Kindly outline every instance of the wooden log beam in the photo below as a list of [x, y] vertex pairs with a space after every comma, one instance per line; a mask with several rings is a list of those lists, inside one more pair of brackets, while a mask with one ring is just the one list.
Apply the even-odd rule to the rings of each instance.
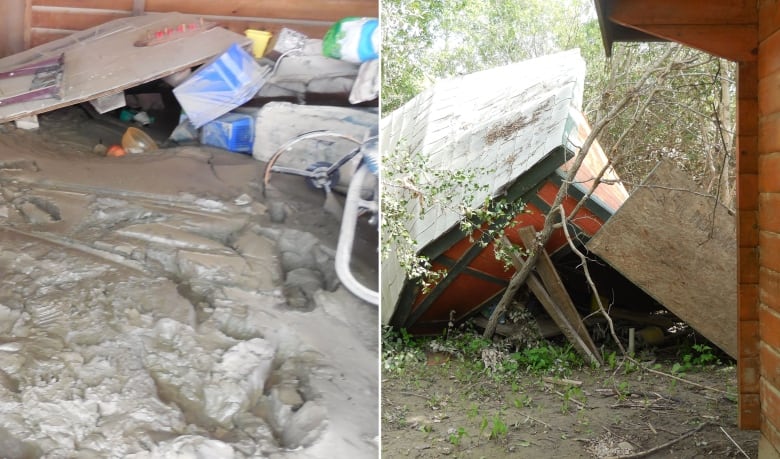
[[683, 2], [676, 0], [617, 0], [612, 3], [611, 9], [608, 13], [611, 19], [629, 26], [633, 24], [658, 25], [714, 25], [757, 24], [758, 11], [755, 0], [687, 0]]
[[758, 47], [757, 8], [755, 3], [747, 0], [735, 1], [723, 1], [692, 0], [684, 2], [677, 2], [673, 0], [624, 0], [614, 2], [608, 14], [610, 21], [623, 26], [632, 28], [663, 39], [672, 41], [696, 48], [722, 58], [743, 62], [756, 60]]

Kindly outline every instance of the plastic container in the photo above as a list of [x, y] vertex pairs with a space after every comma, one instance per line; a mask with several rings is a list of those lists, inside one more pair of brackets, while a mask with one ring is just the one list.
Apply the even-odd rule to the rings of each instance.
[[122, 137], [122, 146], [125, 151], [130, 154], [135, 154], [153, 151], [158, 149], [158, 147], [154, 140], [141, 130], [134, 127], [129, 127]]
[[261, 58], [264, 56], [267, 46], [272, 35], [270, 32], [260, 30], [250, 29], [246, 29], [245, 32], [245, 36], [252, 40], [253, 44], [252, 48], [252, 52], [255, 58]]
[[323, 55], [355, 63], [360, 63], [378, 58], [380, 34], [377, 18], [359, 17], [347, 17], [336, 22], [327, 32], [323, 38]]
[[178, 101], [194, 126], [198, 128], [242, 105], [255, 96], [265, 81], [267, 70], [260, 67], [254, 57], [234, 43], [227, 51], [192, 74], [190, 78], [176, 87], [173, 91]]
[[202, 144], [213, 146], [235, 152], [251, 154], [254, 140], [254, 119], [251, 115], [236, 113], [228, 113], [204, 125], [201, 130], [200, 140]]

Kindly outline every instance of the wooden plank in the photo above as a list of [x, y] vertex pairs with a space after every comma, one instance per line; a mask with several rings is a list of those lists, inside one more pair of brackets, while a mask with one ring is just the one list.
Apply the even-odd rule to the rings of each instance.
[[51, 6], [58, 7], [81, 8], [110, 9], [117, 9], [131, 11], [133, 7], [134, 0], [52, 0], [32, 0], [32, 6]]
[[[545, 288], [552, 300], [573, 330], [578, 335], [579, 339], [589, 350], [593, 355], [598, 356], [598, 350], [588, 332], [574, 304], [564, 286], [549, 256], [545, 250], [542, 250], [537, 259], [536, 270], [542, 280]], [[532, 227], [526, 226], [518, 229], [518, 233], [522, 240], [525, 247], [534, 247], [536, 244], [536, 232]]]
[[302, 23], [298, 22], [284, 23], [265, 21], [259, 19], [255, 20], [227, 20], [223, 18], [204, 16], [206, 20], [212, 21], [236, 33], [243, 34], [246, 29], [264, 30], [270, 32], [274, 35], [278, 34], [283, 27], [291, 28], [312, 38], [322, 38], [331, 26], [331, 23]]
[[753, 61], [757, 59], [758, 44], [757, 29], [756, 25], [719, 25], [715, 26], [705, 25], [689, 25], [685, 26], [673, 25], [651, 25], [639, 24], [635, 26], [656, 36], [690, 46], [722, 58], [740, 62]]
[[59, 39], [72, 35], [75, 32], [69, 31], [63, 31], [47, 29], [32, 29], [30, 35], [30, 43], [32, 47], [38, 46]]
[[75, 10], [69, 11], [65, 10], [59, 11], [32, 9], [32, 25], [36, 28], [47, 29], [70, 30], [82, 30], [100, 25], [113, 20], [131, 16], [131, 11], [123, 12], [119, 11], [115, 12], [108, 12]]
[[132, 7], [132, 14], [135, 16], [143, 14], [145, 11], [145, 0], [133, 0]]
[[180, 0], [146, 0], [146, 12], [155, 12], [180, 11], [182, 12], [201, 15], [228, 16], [250, 18], [265, 18], [311, 20], [332, 22], [348, 16], [361, 16], [378, 17], [378, 2], [371, 0], [323, 0], [313, 4], [307, 1], [249, 0], [233, 0], [229, 2], [216, 2], [212, 0], [191, 0], [184, 2]]
[[[738, 357], [737, 330], [736, 258], [737, 254], [734, 217], [720, 205], [716, 207], [712, 198], [702, 196], [694, 183], [670, 162], [665, 161], [660, 163], [645, 181], [631, 196], [621, 208], [588, 243], [587, 247], [660, 303], [732, 357]], [[715, 227], [709, 226], [715, 210]]]
[[609, 12], [609, 19], [617, 24], [644, 32], [660, 38], [684, 44], [720, 57], [736, 61], [756, 61], [758, 44], [758, 11], [754, 2], [747, 0], [714, 2], [706, 0], [693, 0], [681, 3], [673, 0], [634, 0], [614, 2]]
[[[265, 30], [277, 35], [284, 26], [283, 24], [263, 22], [239, 21], [215, 21], [221, 26], [237, 34], [243, 34], [246, 29]], [[74, 31], [65, 31], [57, 29], [49, 29], [33, 28], [30, 32], [30, 46], [37, 46], [71, 35]], [[329, 25], [296, 25], [294, 29], [312, 38], [322, 38], [329, 28]]]
[[25, 16], [26, 10], [25, 3], [17, 1], [11, 2], [0, 2], [0, 56], [8, 55], [25, 49], [24, 39], [25, 31]]
[[747, 24], [757, 25], [757, 9], [755, 0], [687, 0], [683, 2], [676, 0], [625, 0], [612, 2], [609, 17], [619, 23], [629, 26], [639, 24], [686, 24], [711, 24], [720, 25]]
[[[152, 32], [173, 23], [187, 23], [197, 21], [199, 17], [172, 13], [125, 18], [92, 28], [0, 60], [0, 71], [10, 70], [22, 64], [65, 53], [63, 92], [61, 100], [46, 99], [0, 107], [0, 123], [80, 103], [155, 80], [202, 63], [223, 52], [234, 42], [247, 47], [251, 42], [245, 37], [221, 28], [215, 28], [205, 31], [201, 34], [151, 47], [135, 47], [134, 42]], [[12, 84], [12, 80], [5, 80], [2, 90], [6, 91]], [[13, 91], [0, 95], [11, 96]]]
[[575, 330], [576, 326], [571, 323], [555, 301], [548, 293], [541, 281], [537, 278], [535, 274], [531, 273], [528, 277], [526, 283], [533, 294], [540, 302], [564, 335], [579, 353], [591, 363], [600, 364], [602, 363], [598, 354], [593, 352], [590, 347]]

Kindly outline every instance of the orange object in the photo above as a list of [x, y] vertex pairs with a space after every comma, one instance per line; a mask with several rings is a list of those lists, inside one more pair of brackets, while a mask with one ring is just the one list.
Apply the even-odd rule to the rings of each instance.
[[154, 140], [141, 130], [134, 127], [129, 127], [124, 134], [121, 141], [122, 146], [127, 153], [134, 154], [143, 153], [153, 151], [158, 149], [158, 147]]
[[106, 156], [111, 157], [120, 157], [126, 155], [126, 151], [125, 150], [122, 146], [118, 145], [113, 145], [108, 148], [108, 149], [106, 153]]

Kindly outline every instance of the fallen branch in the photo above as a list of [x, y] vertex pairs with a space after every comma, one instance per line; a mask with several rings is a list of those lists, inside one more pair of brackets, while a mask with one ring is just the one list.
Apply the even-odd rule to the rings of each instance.
[[[568, 231], [567, 225], [563, 225], [563, 230], [567, 241], [572, 251], [579, 257], [588, 284], [595, 297], [601, 313], [607, 322], [612, 337], [623, 355], [627, 355], [625, 350], [616, 333], [613, 322], [603, 305], [597, 289], [593, 281], [588, 268], [587, 258], [577, 247], [574, 243]], [[566, 221], [565, 209], [561, 206], [559, 210], [562, 221]]]
[[423, 399], [428, 401], [429, 397], [411, 392], [402, 391], [398, 392], [402, 395], [418, 397]]
[[543, 377], [543, 381], [553, 384], [578, 387], [582, 386], [583, 382], [582, 381], [566, 379], [567, 378], [561, 378]]
[[721, 425], [720, 429], [726, 436], [736, 447], [746, 458], [750, 459], [749, 455], [743, 450], [740, 446], [728, 433]]
[[539, 423], [543, 425], [549, 429], [552, 430], [552, 426], [549, 424], [545, 422], [535, 418], [526, 414], [523, 414], [523, 416], [525, 416], [527, 420], [529, 419], [535, 422]]
[[643, 365], [641, 363], [630, 357], [626, 357], [631, 361], [637, 365], [644, 370], [652, 373], [671, 378], [689, 385], [703, 389], [721, 393], [727, 395], [734, 395], [726, 391], [697, 383], [674, 375], [650, 368]]
[[606, 459], [624, 459], [645, 457], [673, 445], [678, 442], [683, 440], [700, 431], [706, 426], [712, 423], [706, 422], [674, 439], [656, 447], [643, 451], [626, 455], [612, 456], [607, 457]]
[[564, 394], [558, 391], [553, 392], [562, 397], [566, 400], [574, 403], [580, 407], [581, 409], [585, 409], [586, 405], [582, 402], [571, 397], [568, 397]]

